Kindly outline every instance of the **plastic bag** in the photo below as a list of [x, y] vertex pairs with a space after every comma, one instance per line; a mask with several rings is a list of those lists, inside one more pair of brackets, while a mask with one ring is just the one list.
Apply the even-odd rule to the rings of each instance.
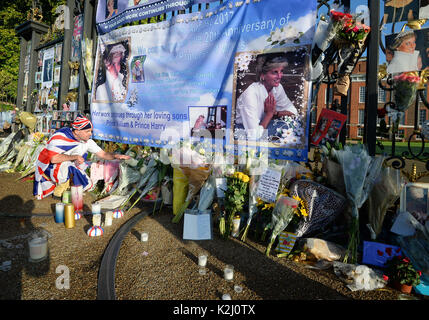
[[298, 240], [298, 246], [305, 252], [317, 260], [336, 261], [342, 259], [346, 251], [343, 247], [334, 243], [320, 239], [316, 238], [303, 238]]
[[368, 291], [377, 289], [385, 287], [387, 283], [383, 278], [381, 272], [376, 271], [364, 265], [356, 265], [343, 263], [335, 261], [333, 264], [334, 269], [334, 273], [339, 277], [346, 283], [348, 288], [352, 291], [356, 291], [361, 290]]

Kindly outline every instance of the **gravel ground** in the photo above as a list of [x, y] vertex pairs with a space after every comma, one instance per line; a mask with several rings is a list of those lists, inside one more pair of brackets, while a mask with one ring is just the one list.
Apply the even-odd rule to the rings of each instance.
[[[251, 233], [246, 244], [237, 239], [222, 240], [214, 228], [214, 239], [209, 241], [190, 241], [182, 239], [183, 220], [177, 224], [172, 223], [172, 212], [168, 207], [139, 221], [123, 241], [116, 265], [115, 282], [117, 300], [220, 300], [223, 294], [228, 293], [235, 300], [394, 300], [404, 298], [399, 292], [388, 287], [368, 292], [360, 291], [352, 292], [331, 270], [317, 270], [308, 268], [309, 263], [299, 263], [273, 256], [268, 257], [264, 255], [265, 244], [253, 240]], [[90, 215], [85, 215], [76, 222], [76, 228], [66, 230], [64, 225], [55, 223], [53, 216], [53, 210], [56, 200], [49, 198], [40, 201], [32, 200], [32, 182], [15, 181], [19, 175], [0, 173], [0, 240], [7, 240], [0, 248], [0, 262], [11, 260], [11, 271], [0, 271], [0, 300], [95, 300], [97, 296], [97, 280], [100, 261], [111, 238], [123, 223], [142, 210], [152, 210], [148, 204], [135, 208], [121, 219], [114, 219], [112, 227], [106, 227], [103, 237], [88, 237], [86, 231], [91, 225]], [[49, 240], [49, 257], [44, 262], [29, 263], [27, 240], [29, 234], [36, 229], [47, 231], [52, 236]], [[200, 275], [197, 264], [198, 254], [202, 249], [209, 255], [206, 275]], [[61, 266], [67, 266], [70, 276], [70, 289], [58, 289], [55, 284], [64, 272]], [[223, 279], [223, 269], [226, 264], [234, 265], [234, 280], [229, 283]], [[139, 234], [143, 231], [149, 232], [149, 242], [141, 242]], [[88, 208], [93, 199], [90, 194], [86, 194], [84, 200]], [[241, 293], [234, 290], [236, 284], [242, 288]], [[424, 296], [410, 296], [421, 300]]]

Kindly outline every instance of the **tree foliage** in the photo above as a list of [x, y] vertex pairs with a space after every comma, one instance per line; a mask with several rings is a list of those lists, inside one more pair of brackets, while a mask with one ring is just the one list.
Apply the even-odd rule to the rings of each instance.
[[[17, 90], [19, 70], [20, 48], [20, 40], [15, 31], [15, 27], [27, 21], [27, 14], [32, 6], [32, 0], [1, 0], [0, 3], [0, 87], [0, 99], [5, 100], [7, 96], [15, 99], [17, 94]], [[50, 26], [55, 21], [56, 15], [55, 10], [58, 5], [66, 2], [63, 0], [42, 0], [39, 2], [42, 9], [43, 17], [42, 22]]]

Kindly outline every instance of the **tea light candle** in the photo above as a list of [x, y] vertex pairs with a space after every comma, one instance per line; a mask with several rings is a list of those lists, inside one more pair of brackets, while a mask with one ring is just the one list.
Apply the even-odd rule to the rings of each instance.
[[142, 232], [141, 235], [141, 241], [143, 242], [147, 242], [148, 240], [148, 233], [146, 232]]
[[64, 203], [56, 203], [55, 210], [55, 222], [58, 223], [64, 223]]
[[200, 254], [198, 257], [198, 265], [201, 267], [205, 267], [207, 262], [207, 255], [205, 254]]
[[92, 213], [93, 215], [100, 214], [101, 212], [101, 204], [97, 203], [93, 203], [92, 206]]
[[223, 293], [222, 300], [231, 300], [231, 296], [228, 294], [224, 294]]
[[112, 211], [107, 211], [109, 212], [106, 212], [104, 225], [106, 226], [110, 226], [112, 225], [113, 213]]
[[93, 226], [101, 226], [101, 214], [93, 214], [92, 220]]
[[71, 192], [67, 190], [63, 192], [62, 197], [62, 202], [66, 204], [71, 203]]
[[224, 279], [228, 281], [232, 280], [233, 279], [234, 267], [231, 265], [227, 265], [226, 267], [225, 265], [224, 272]]
[[48, 246], [47, 239], [46, 238], [38, 237], [39, 238], [34, 238], [29, 241], [29, 246], [30, 260], [34, 262], [40, 261], [40, 260], [44, 259], [47, 255], [48, 250]]

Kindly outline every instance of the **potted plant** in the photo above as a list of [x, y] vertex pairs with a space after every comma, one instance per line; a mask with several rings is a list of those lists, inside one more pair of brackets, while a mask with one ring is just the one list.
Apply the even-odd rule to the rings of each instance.
[[420, 282], [421, 271], [416, 271], [410, 261], [407, 257], [395, 256], [386, 262], [386, 269], [388, 280], [393, 286], [402, 292], [407, 293], [411, 292], [412, 287], [417, 286]]

